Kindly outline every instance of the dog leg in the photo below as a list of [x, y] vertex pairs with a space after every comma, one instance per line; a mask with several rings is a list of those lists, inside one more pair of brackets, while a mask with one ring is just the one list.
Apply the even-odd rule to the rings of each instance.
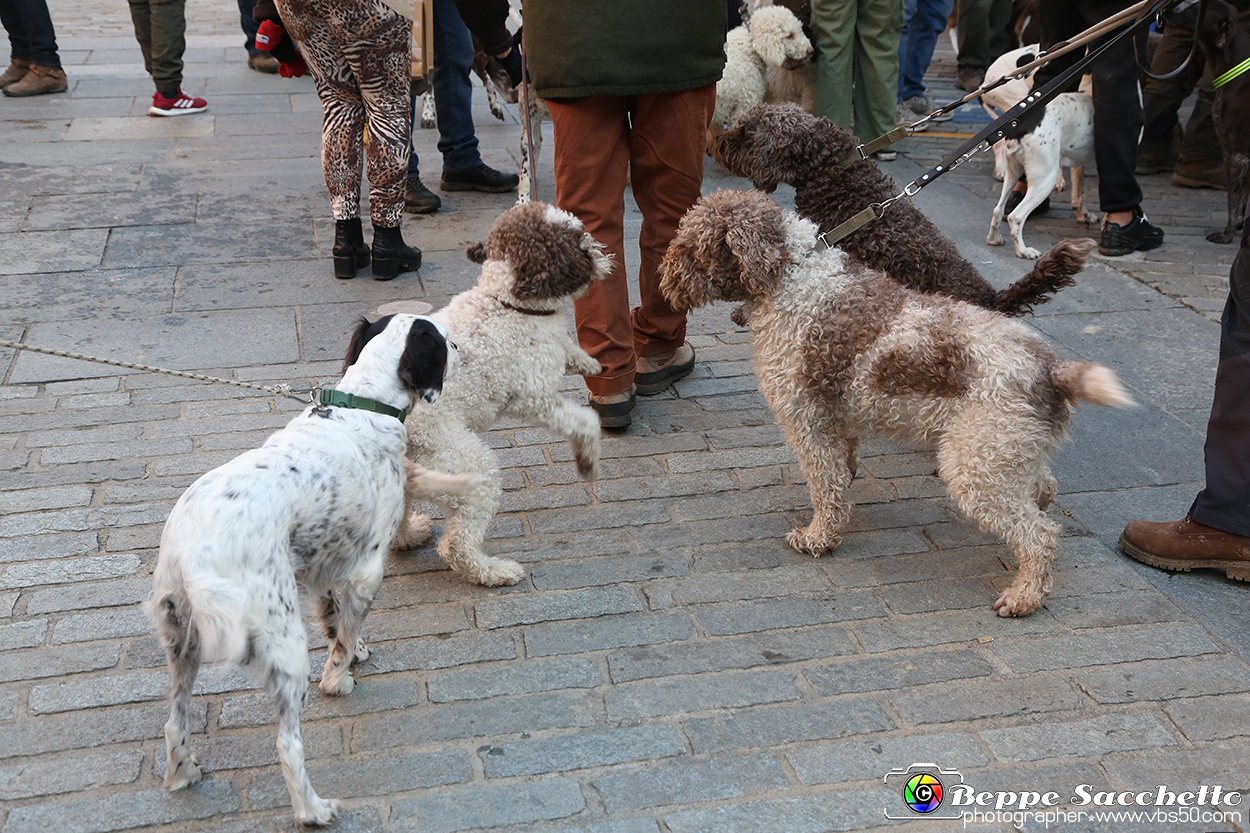
[[596, 375], [602, 371], [602, 365], [578, 345], [570, 340], [566, 347], [566, 372], [571, 372], [586, 376]]
[[189, 708], [194, 683], [200, 663], [200, 646], [197, 638], [190, 630], [190, 623], [187, 617], [177, 612], [172, 597], [166, 597], [163, 603], [165, 618], [160, 627], [162, 640], [165, 644], [171, 687], [170, 715], [165, 727], [167, 754], [167, 770], [163, 784], [166, 789], [172, 791], [184, 788], [201, 780], [202, 774], [196, 759], [189, 751]]
[[787, 542], [793, 550], [818, 557], [836, 548], [841, 541], [841, 531], [849, 521], [850, 505], [845, 497], [857, 468], [857, 439], [838, 437], [832, 434], [824, 435], [818, 430], [809, 430], [805, 427], [785, 425], [788, 440], [808, 481], [813, 508], [813, 519], [807, 527], [795, 530], [787, 535]]
[[480, 473], [481, 482], [472, 492], [462, 497], [452, 497], [445, 501], [446, 511], [443, 534], [438, 544], [438, 553], [452, 569], [470, 581], [486, 586], [511, 585], [520, 581], [525, 575], [524, 567], [512, 560], [492, 557], [483, 552], [482, 545], [487, 528], [497, 511], [502, 491], [500, 476], [493, 453], [476, 434], [466, 431], [439, 445], [440, 453], [435, 462], [440, 468]]
[[380, 558], [366, 568], [366, 572], [352, 576], [338, 591], [341, 601], [336, 602], [334, 595], [328, 595], [320, 601], [323, 624], [331, 644], [320, 686], [322, 692], [337, 696], [347, 695], [354, 689], [355, 681], [350, 671], [351, 664], [368, 660], [370, 652], [360, 636], [360, 631], [381, 582], [383, 574], [383, 564]]
[[423, 98], [420, 125], [423, 129], [432, 129], [436, 127], [436, 108], [433, 93], [429, 92]]
[[1089, 219], [1084, 206], [1084, 165], [1071, 167], [1070, 173], [1072, 184], [1071, 205], [1078, 223], [1087, 224]]
[[1039, 509], [1044, 512], [1053, 504], [1058, 488], [1057, 482], [1048, 465], [1043, 465], [1040, 472], [1035, 485], [1035, 499]]
[[569, 440], [580, 476], [588, 480], [597, 479], [600, 450], [601, 422], [591, 409], [570, 402], [556, 395], [547, 397], [531, 397], [512, 404], [509, 411]]
[[480, 479], [469, 475], [452, 475], [426, 469], [406, 458], [404, 464], [406, 477], [404, 495], [404, 518], [392, 544], [392, 548], [399, 551], [413, 550], [427, 543], [432, 535], [432, 521], [415, 506], [419, 500], [445, 500], [448, 496], [467, 494], [479, 485]]
[[[1051, 589], [1049, 566], [1057, 549], [1060, 527], [1038, 507], [1049, 484], [1044, 484], [1045, 453], [1038, 458], [1037, 449], [1028, 449], [1011, 442], [1002, 442], [1002, 431], [981, 431], [965, 425], [952, 427], [938, 448], [939, 474], [962, 511], [985, 531], [1003, 538], [1014, 552], [1019, 568], [1012, 584], [992, 606], [999, 616], [1007, 617], [1027, 615], [1037, 609]], [[995, 449], [993, 457], [986, 460], [985, 449]]]
[[1223, 244], [1231, 242], [1234, 238], [1236, 229], [1244, 223], [1244, 212], [1247, 188], [1246, 179], [1250, 172], [1250, 160], [1245, 157], [1233, 158], [1226, 151], [1225, 160], [1225, 173], [1228, 184], [1227, 192], [1228, 206], [1228, 220], [1224, 231], [1214, 231], [1206, 235], [1208, 242]]
[[[277, 748], [282, 771], [291, 799], [293, 808], [298, 822], [305, 825], [326, 825], [332, 821], [340, 809], [339, 801], [322, 799], [314, 791], [307, 775], [300, 728], [300, 718], [308, 686], [307, 677], [308, 663], [306, 649], [303, 655], [288, 662], [290, 669], [275, 663], [267, 673], [268, 687], [277, 700], [279, 716]], [[299, 672], [302, 661], [303, 673]]]
[[1007, 171], [1002, 178], [1003, 183], [999, 199], [992, 213], [990, 226], [986, 241], [988, 245], [1001, 246], [1004, 242], [1000, 234], [999, 226], [1003, 218], [1006, 203], [1020, 178], [1023, 168], [1012, 164], [1014, 160], [1009, 157], [1005, 163]]

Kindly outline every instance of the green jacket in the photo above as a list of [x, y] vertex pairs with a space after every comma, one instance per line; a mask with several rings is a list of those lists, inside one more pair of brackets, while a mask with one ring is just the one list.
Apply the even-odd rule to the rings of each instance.
[[559, 98], [598, 95], [631, 95], [678, 92], [713, 84], [719, 80], [725, 63], [724, 47], [727, 12], [726, 0], [526, 0], [524, 4], [524, 50], [531, 77], [541, 98]]

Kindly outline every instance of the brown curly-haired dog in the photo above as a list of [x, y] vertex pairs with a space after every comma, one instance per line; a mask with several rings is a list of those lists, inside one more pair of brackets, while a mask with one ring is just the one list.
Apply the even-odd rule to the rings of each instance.
[[[865, 208], [899, 194], [900, 188], [870, 159], [850, 158], [858, 143], [852, 133], [793, 104], [762, 104], [745, 113], [733, 128], [720, 135], [712, 146], [715, 159], [736, 175], [750, 179], [755, 186], [771, 193], [781, 182], [795, 187], [795, 207], [799, 214], [816, 222], [821, 233], [829, 232]], [[1091, 248], [1082, 240], [1062, 240], [1036, 262], [1032, 271], [1004, 290], [996, 291], [924, 214], [906, 199], [893, 204], [881, 216], [836, 244], [856, 260], [912, 289], [943, 294], [1014, 317], [1031, 311], [1033, 306], [1045, 303], [1055, 291], [1074, 284], [1072, 276], [1080, 271]]]
[[1095, 363], [1063, 361], [1033, 330], [1002, 315], [960, 301], [907, 289], [819, 242], [815, 224], [783, 209], [759, 192], [719, 192], [703, 198], [684, 217], [662, 265], [661, 289], [674, 307], [696, 307], [715, 300], [743, 301], [760, 388], [782, 427], [808, 481], [815, 514], [809, 526], [788, 534], [792, 549], [817, 556], [838, 546], [850, 512], [847, 492], [856, 471], [858, 438], [868, 433], [936, 445], [939, 475], [965, 515], [1009, 543], [1021, 567], [1013, 583], [992, 606], [1002, 616], [1021, 616], [1036, 609], [1050, 590], [1048, 568], [1057, 547], [1060, 527], [1044, 513], [1058, 490], [1047, 460], [1065, 437], [1071, 403], [1126, 406], [1133, 402], [1109, 369]]

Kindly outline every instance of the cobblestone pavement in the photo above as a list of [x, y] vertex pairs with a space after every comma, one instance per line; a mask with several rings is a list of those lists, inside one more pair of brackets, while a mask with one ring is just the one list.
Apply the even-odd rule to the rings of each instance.
[[[1030, 618], [1000, 621], [989, 607], [1015, 567], [1007, 548], [963, 520], [943, 493], [930, 452], [880, 441], [866, 442], [849, 535], [835, 554], [817, 561], [788, 551], [782, 536], [810, 516], [806, 484], [755, 386], [747, 340], [721, 304], [691, 316], [697, 370], [668, 393], [641, 402], [633, 428], [605, 438], [602, 479], [580, 482], [567, 445], [528, 425], [501, 422], [487, 437], [505, 469], [505, 505], [490, 530], [489, 550], [524, 561], [530, 576], [516, 587], [485, 590], [451, 576], [431, 548], [394, 556], [366, 631], [375, 649], [352, 696], [329, 700], [313, 686], [303, 726], [312, 782], [321, 794], [346, 801], [339, 831], [531, 831], [535, 833], [802, 833], [853, 829], [954, 830], [960, 823], [906, 816], [896, 770], [921, 762], [956, 771], [978, 791], [1055, 792], [1071, 816], [974, 819], [973, 830], [1247, 831], [1246, 806], [1217, 805], [1228, 817], [1080, 818], [1066, 804], [1080, 784], [1094, 791], [1250, 790], [1250, 623], [1245, 588], [1212, 574], [1171, 576], [1136, 565], [1114, 550], [1117, 533], [1132, 517], [1179, 518], [1202, 483], [1201, 454], [1227, 276], [1235, 248], [1206, 243], [1204, 230], [1224, 225], [1224, 195], [1176, 188], [1162, 174], [1143, 178], [1148, 216], [1168, 231], [1164, 248], [1126, 260], [1098, 261], [1032, 321], [1063, 353], [1112, 365], [1142, 404], [1132, 411], [1081, 410], [1055, 468], [1062, 491], [1053, 515], [1065, 528], [1051, 599]], [[151, 91], [122, 5], [53, 0], [70, 94], [0, 102], [0, 338], [249, 381], [304, 386], [334, 378], [352, 319], [394, 303], [440, 305], [476, 278], [463, 252], [512, 201], [509, 195], [445, 194], [442, 212], [405, 219], [405, 235], [426, 250], [424, 267], [391, 283], [330, 278], [328, 209], [318, 160], [320, 112], [311, 82], [249, 71], [232, 3], [191, 4], [186, 90], [210, 99], [207, 114], [165, 121], [144, 116]], [[175, 795], [163, 791], [166, 672], [142, 611], [162, 524], [174, 500], [197, 476], [259, 442], [301, 406], [245, 390], [0, 349], [0, 832], [293, 830], [288, 798], [275, 760], [273, 707], [235, 668], [204, 668], [197, 683], [192, 743], [207, 773], [203, 784]], [[1028, 264], [983, 242], [997, 186], [984, 153], [923, 192], [916, 201], [999, 286], [1024, 273]], [[954, 121], [906, 143], [890, 170], [902, 183], [946, 155], [980, 118], [966, 106]], [[476, 110], [485, 161], [512, 170], [518, 128]], [[1029, 228], [1033, 245], [1088, 232], [1057, 206]], [[939, 100], [953, 97], [953, 55], [943, 42], [929, 76]], [[439, 179], [435, 131], [417, 131], [426, 182]], [[709, 164], [707, 189], [745, 185]], [[567, 395], [585, 398], [580, 379], [567, 379]], [[547, 169], [538, 196], [553, 195]]]

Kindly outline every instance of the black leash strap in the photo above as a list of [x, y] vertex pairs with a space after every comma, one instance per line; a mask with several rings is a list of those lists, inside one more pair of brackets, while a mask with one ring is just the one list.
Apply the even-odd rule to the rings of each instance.
[[[913, 197], [940, 176], [954, 169], [980, 151], [988, 149], [993, 143], [1006, 137], [1008, 131], [1019, 126], [1021, 119], [1029, 110], [1043, 106], [1059, 94], [1070, 81], [1084, 72], [1086, 67], [1098, 59], [1112, 46], [1125, 37], [1130, 37], [1147, 28], [1155, 16], [1179, 0], [1159, 0], [1145, 9], [1143, 16], [1126, 27], [1096, 50], [1088, 53], [1041, 88], [1032, 92], [1022, 100], [1004, 112], [1000, 117], [957, 148], [941, 162], [910, 183], [898, 194], [879, 203], [874, 203], [827, 233], [820, 235], [820, 239], [830, 247], [873, 220], [881, 217], [890, 205], [905, 197]], [[904, 136], [910, 132], [907, 127], [900, 127], [866, 145], [848, 161], [856, 161], [854, 157], [867, 158], [868, 148], [883, 147], [903, 137], [891, 138], [901, 131]], [[1039, 55], [1039, 61], [1044, 61], [1046, 55]]]

